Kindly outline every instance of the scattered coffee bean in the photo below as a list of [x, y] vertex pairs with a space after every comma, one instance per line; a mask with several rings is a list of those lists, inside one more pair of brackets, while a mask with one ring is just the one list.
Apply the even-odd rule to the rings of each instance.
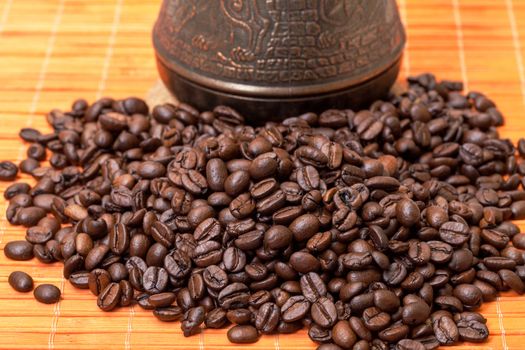
[[42, 284], [35, 288], [33, 293], [36, 300], [42, 303], [47, 304], [52, 304], [57, 303], [60, 299], [61, 293], [60, 289], [53, 285], [49, 284]]
[[248, 325], [238, 325], [228, 329], [227, 336], [230, 342], [235, 343], [253, 343], [257, 341], [259, 337], [257, 330], [255, 327]]
[[13, 162], [7, 161], [4, 161], [0, 162], [0, 180], [3, 181], [13, 181], [16, 177], [18, 173], [18, 168]]
[[20, 271], [13, 271], [9, 276], [8, 281], [9, 283], [13, 289], [19, 292], [28, 292], [32, 290], [33, 290], [33, 280], [31, 276], [24, 272]]

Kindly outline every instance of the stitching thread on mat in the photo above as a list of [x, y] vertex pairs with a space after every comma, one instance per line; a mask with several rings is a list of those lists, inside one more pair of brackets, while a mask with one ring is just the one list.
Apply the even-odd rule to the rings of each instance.
[[501, 333], [501, 338], [503, 349], [506, 350], [508, 349], [508, 347], [506, 339], [506, 333], [503, 322], [503, 315], [501, 311], [500, 300], [500, 299], [499, 295], [496, 299], [496, 309], [498, 317], [498, 322]]
[[506, 4], [512, 35], [517, 67], [520, 81], [520, 86], [522, 94], [522, 101], [525, 106], [525, 73], [523, 63], [523, 58], [521, 52], [521, 46], [519, 32], [517, 28], [516, 18], [514, 13], [513, 4], [512, 0], [506, 0]]
[[[12, 2], [12, 0], [7, 0], [3, 10], [2, 15], [0, 18], [0, 36], [1, 36], [5, 28], [11, 8]], [[3, 217], [0, 221], [0, 243], [2, 243], [6, 228], [7, 219]], [[2, 208], [2, 211], [4, 214], [7, 207], [7, 205], [4, 201], [4, 204]]]
[[113, 55], [114, 47], [116, 40], [117, 31], [120, 24], [121, 13], [122, 11], [123, 0], [117, 0], [111, 31], [108, 42], [108, 45], [104, 62], [101, 79], [100, 79], [97, 93], [96, 98], [97, 99], [101, 98], [101, 96], [106, 87], [107, 78], [108, 78], [110, 62]]
[[[39, 75], [30, 109], [30, 114], [27, 123], [30, 127], [32, 123], [33, 119], [44, 84], [48, 67], [52, 54], [64, 10], [65, 4], [65, 0], [61, 0], [59, 3], [51, 31], [44, 59]], [[48, 349], [54, 349], [54, 338], [56, 333], [58, 321], [60, 314], [60, 301], [55, 304], [53, 317], [48, 342]], [[61, 290], [63, 293], [64, 287], [64, 276], [61, 279]]]
[[[407, 34], [406, 38], [405, 47], [403, 55], [403, 62], [405, 74], [405, 78], [409, 76], [410, 68], [410, 58], [408, 50], [409, 50], [409, 39]], [[399, 3], [400, 3], [401, 17], [405, 27], [405, 31], [406, 33], [408, 29], [407, 8], [406, 0], [400, 0]]]
[[135, 313], [134, 309], [134, 305], [132, 304], [130, 307], [128, 319], [127, 334], [126, 332], [125, 343], [125, 349], [127, 350], [131, 349], [131, 341], [132, 327], [132, 323]]
[[459, 4], [458, 0], [452, 0], [453, 11], [455, 24], [456, 28], [457, 44], [460, 62], [460, 66], [462, 77], [464, 84], [464, 90], [469, 92], [468, 84], [465, 53], [464, 46], [464, 38], [462, 28], [462, 22]]
[[[54, 309], [54, 313], [52, 321], [51, 330], [49, 334], [48, 343], [48, 349], [54, 349], [54, 339], [57, 329], [58, 321], [60, 314], [60, 306], [61, 302], [60, 300], [55, 304]], [[62, 297], [64, 293], [65, 282], [65, 280], [63, 277], [61, 280], [61, 285], [60, 287]]]
[[7, 0], [4, 6], [4, 9], [0, 18], [0, 34], [2, 33], [5, 27], [9, 13], [10, 12], [13, 0]]

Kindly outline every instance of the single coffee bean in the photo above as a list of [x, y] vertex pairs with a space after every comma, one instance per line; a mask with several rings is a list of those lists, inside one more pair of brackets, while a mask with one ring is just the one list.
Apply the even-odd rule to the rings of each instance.
[[159, 308], [167, 307], [171, 305], [175, 302], [176, 298], [176, 294], [171, 292], [162, 292], [164, 293], [155, 294], [150, 296], [149, 301], [154, 307]]
[[292, 231], [285, 226], [279, 225], [275, 225], [266, 231], [264, 235], [264, 246], [268, 249], [281, 249], [287, 247], [291, 243], [293, 236]]
[[337, 311], [335, 306], [333, 302], [329, 299], [325, 297], [320, 297], [316, 302], [312, 304], [311, 309], [311, 317], [319, 326], [327, 328], [333, 326], [337, 321]]
[[344, 320], [341, 320], [336, 323], [332, 329], [332, 338], [335, 343], [344, 349], [348, 349], [352, 347], [357, 342], [357, 338], [350, 325], [348, 321]]
[[119, 283], [112, 282], [105, 287], [102, 292], [98, 295], [97, 304], [100, 309], [104, 311], [110, 311], [117, 307], [120, 301], [122, 293], [121, 287], [120, 287]]
[[274, 303], [269, 302], [262, 305], [259, 309], [256, 315], [255, 322], [255, 326], [260, 332], [265, 333], [270, 333], [274, 331], [277, 327], [279, 322], [280, 316], [280, 308]]
[[166, 322], [172, 322], [180, 320], [183, 316], [183, 311], [180, 307], [177, 306], [157, 308], [153, 311], [153, 315], [158, 319], [161, 321]]
[[8, 282], [13, 289], [19, 292], [29, 292], [34, 289], [33, 288], [33, 280], [31, 276], [24, 272], [20, 271], [14, 271], [9, 275]]
[[90, 272], [88, 280], [88, 284], [89, 288], [93, 295], [97, 296], [112, 282], [110, 274], [106, 270], [102, 269], [95, 269]]
[[302, 296], [292, 296], [287, 300], [281, 308], [281, 316], [283, 321], [288, 322], [293, 322], [301, 319], [307, 314], [310, 309], [310, 303]]
[[450, 221], [445, 223], [441, 226], [439, 230], [439, 234], [442, 240], [447, 243], [457, 246], [462, 244], [466, 242], [469, 238], [469, 229], [467, 225], [463, 223]]
[[52, 304], [57, 303], [60, 299], [61, 293], [60, 289], [53, 285], [49, 284], [43, 284], [36, 287], [33, 292], [35, 299], [40, 302], [46, 304]]
[[229, 329], [227, 333], [228, 340], [233, 343], [245, 344], [246, 343], [253, 343], [257, 341], [259, 337], [259, 335], [256, 328], [252, 326], [248, 325], [238, 325]]
[[448, 316], [442, 316], [433, 321], [433, 327], [434, 333], [436, 337], [440, 344], [445, 345], [450, 345], [456, 343], [459, 339], [459, 331], [456, 325], [452, 319]]
[[13, 181], [16, 177], [18, 173], [18, 167], [13, 163], [9, 161], [3, 161], [1, 162], [0, 163], [0, 181]]
[[314, 272], [309, 272], [301, 277], [300, 284], [302, 293], [307, 300], [313, 303], [317, 301], [320, 298], [325, 296], [327, 292], [326, 286], [324, 282], [318, 274]]
[[33, 258], [33, 245], [26, 241], [11, 241], [6, 244], [4, 248], [4, 252], [5, 256], [9, 258], [9, 259], [21, 261], [25, 260], [29, 260]]

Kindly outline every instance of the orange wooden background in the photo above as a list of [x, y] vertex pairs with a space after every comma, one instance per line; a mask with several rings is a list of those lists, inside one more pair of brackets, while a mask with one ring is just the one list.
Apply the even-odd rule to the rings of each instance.
[[[67, 108], [76, 97], [83, 97], [91, 101], [101, 96], [124, 97], [130, 95], [144, 96], [157, 79], [150, 39], [150, 32], [161, 1], [143, 0], [0, 0], [0, 158], [16, 161], [23, 159], [26, 146], [17, 137], [18, 128], [29, 126], [47, 129], [44, 114], [52, 108]], [[486, 92], [496, 101], [506, 117], [507, 125], [501, 129], [502, 135], [515, 140], [525, 135], [525, 74], [524, 70], [525, 38], [525, 0], [398, 0], [409, 38], [401, 77], [432, 70], [441, 78], [464, 80], [467, 88]], [[224, 331], [210, 330], [190, 338], [182, 337], [179, 324], [163, 324], [137, 306], [133, 308], [123, 308], [108, 314], [98, 310], [94, 297], [87, 291], [77, 291], [61, 277], [62, 265], [41, 265], [35, 261], [23, 262], [8, 261], [0, 252], [0, 349], [39, 349], [120, 349], [172, 348], [187, 349], [218, 349], [230, 347]], [[481, 311], [486, 315], [491, 333], [490, 341], [481, 345], [464, 344], [457, 349], [525, 349], [525, 298], [507, 292], [496, 302], [484, 305]], [[63, 290], [63, 300], [55, 305], [38, 304], [30, 294], [15, 293], [7, 283], [8, 274], [15, 269], [29, 272], [37, 283], [54, 283]], [[304, 330], [295, 335], [265, 336], [252, 348], [263, 349], [313, 349], [314, 345], [308, 338]], [[0, 250], [9, 240], [22, 239], [24, 231], [9, 225], [4, 218], [6, 203], [0, 202]], [[7, 185], [0, 183], [0, 193]]]

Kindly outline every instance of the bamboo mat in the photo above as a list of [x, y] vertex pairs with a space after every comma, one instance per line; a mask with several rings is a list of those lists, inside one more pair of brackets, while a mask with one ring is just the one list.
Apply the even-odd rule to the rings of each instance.
[[[23, 159], [26, 147], [17, 138], [18, 129], [25, 126], [48, 129], [43, 115], [52, 108], [67, 108], [76, 97], [83, 97], [91, 101], [102, 96], [124, 97], [130, 95], [144, 96], [157, 80], [149, 34], [161, 3], [151, 0], [0, 0], [0, 158], [16, 161]], [[525, 73], [524, 69], [525, 41], [525, 0], [398, 0], [400, 10], [408, 32], [408, 43], [401, 77], [430, 70], [442, 78], [464, 80], [466, 88], [485, 92], [496, 101], [506, 117], [507, 125], [500, 130], [503, 136], [516, 140], [525, 135]], [[146, 349], [159, 348], [200, 349], [245, 348], [229, 344], [224, 331], [210, 330], [190, 338], [183, 338], [178, 324], [164, 324], [139, 307], [123, 308], [111, 313], [100, 312], [90, 291], [77, 291], [61, 277], [62, 265], [41, 265], [37, 261], [15, 262], [7, 260], [2, 252], [0, 256], [0, 349]], [[491, 336], [488, 342], [480, 345], [464, 344], [456, 349], [525, 349], [525, 298], [506, 292], [497, 301], [484, 305], [481, 310], [488, 320]], [[36, 303], [30, 294], [15, 293], [7, 284], [7, 277], [14, 269], [28, 271], [37, 283], [53, 283], [61, 288], [64, 296], [60, 303], [51, 306]], [[264, 349], [315, 349], [304, 330], [294, 335], [265, 336], [251, 348]], [[0, 202], [0, 251], [8, 241], [23, 238], [23, 230], [10, 226], [4, 218], [5, 202]], [[0, 193], [7, 185], [0, 183]]]

